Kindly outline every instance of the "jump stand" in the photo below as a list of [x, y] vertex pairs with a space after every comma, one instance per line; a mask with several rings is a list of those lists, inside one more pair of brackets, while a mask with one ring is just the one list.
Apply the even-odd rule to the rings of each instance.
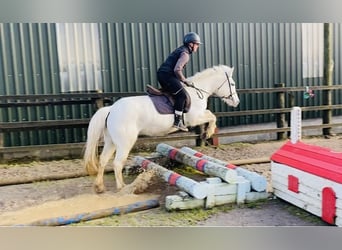
[[334, 152], [327, 148], [306, 144], [301, 141], [301, 109], [295, 106], [291, 112], [291, 140], [287, 142], [277, 151], [271, 156], [272, 185], [276, 196], [293, 204], [309, 212], [322, 218], [322, 220], [330, 224], [334, 224], [338, 226], [342, 226], [342, 152]]
[[[162, 143], [157, 145], [157, 152], [169, 158], [193, 167], [211, 176], [204, 181], [197, 182], [189, 178], [180, 175], [146, 159], [139, 157], [135, 157], [135, 163], [146, 169], [153, 169], [166, 181], [170, 184], [179, 187], [182, 191], [175, 195], [166, 196], [165, 206], [167, 210], [180, 210], [191, 209], [200, 207], [205, 208], [211, 208], [217, 205], [229, 204], [235, 202], [239, 204], [268, 198], [268, 194], [266, 191], [266, 184], [264, 189], [257, 192], [252, 188], [251, 181], [238, 173], [235, 169], [218, 164], [208, 159], [200, 158], [182, 151], [167, 144]], [[196, 191], [198, 188], [202, 192]]]

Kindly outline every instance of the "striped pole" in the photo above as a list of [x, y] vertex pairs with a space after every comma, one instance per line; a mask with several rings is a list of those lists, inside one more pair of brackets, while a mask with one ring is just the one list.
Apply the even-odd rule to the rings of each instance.
[[162, 143], [157, 145], [156, 151], [169, 158], [193, 167], [194, 168], [209, 175], [219, 177], [225, 181], [229, 183], [235, 183], [237, 180], [237, 173], [234, 169], [230, 169], [204, 159], [184, 153], [178, 149], [166, 144]]
[[193, 180], [187, 177], [181, 175], [173, 171], [167, 169], [151, 161], [137, 155], [134, 159], [135, 163], [145, 169], [150, 170], [155, 170], [160, 177], [171, 185], [175, 185], [184, 191], [188, 193], [194, 197], [198, 199], [204, 199], [208, 194], [208, 184], [204, 183], [200, 183]]
[[242, 176], [251, 182], [251, 188], [258, 192], [265, 191], [267, 187], [267, 181], [265, 177], [254, 172], [248, 170], [220, 160], [203, 154], [202, 153], [192, 149], [188, 147], [183, 147], [179, 150], [187, 154], [192, 155], [193, 155], [202, 159], [205, 159], [211, 162], [213, 162], [227, 168], [231, 169], [235, 169], [238, 175]]

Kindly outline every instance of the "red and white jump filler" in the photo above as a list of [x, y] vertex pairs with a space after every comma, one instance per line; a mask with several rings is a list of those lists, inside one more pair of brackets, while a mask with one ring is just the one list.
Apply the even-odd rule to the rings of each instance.
[[277, 151], [271, 156], [272, 185], [276, 196], [289, 202], [309, 212], [322, 218], [325, 222], [339, 226], [342, 226], [342, 152], [334, 152], [327, 148], [306, 144], [301, 141], [301, 109], [295, 106], [291, 112], [291, 140], [287, 142]]

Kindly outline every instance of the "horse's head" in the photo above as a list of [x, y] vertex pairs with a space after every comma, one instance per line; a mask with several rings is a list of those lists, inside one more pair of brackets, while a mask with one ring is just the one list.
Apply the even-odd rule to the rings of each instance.
[[220, 98], [226, 103], [230, 106], [235, 107], [239, 105], [240, 101], [238, 95], [236, 91], [236, 85], [234, 80], [232, 76], [233, 74], [234, 69], [224, 65], [219, 65], [218, 68], [219, 79], [223, 80], [219, 80], [217, 89], [214, 92], [215, 95]]

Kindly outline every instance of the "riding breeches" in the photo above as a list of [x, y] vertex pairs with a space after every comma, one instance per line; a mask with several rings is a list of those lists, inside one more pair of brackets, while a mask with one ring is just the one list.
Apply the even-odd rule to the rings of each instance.
[[185, 105], [186, 95], [184, 88], [182, 84], [178, 78], [172, 74], [164, 72], [158, 72], [157, 75], [158, 80], [164, 91], [165, 91], [173, 95], [175, 99], [175, 103], [174, 108], [179, 111], [183, 111]]

